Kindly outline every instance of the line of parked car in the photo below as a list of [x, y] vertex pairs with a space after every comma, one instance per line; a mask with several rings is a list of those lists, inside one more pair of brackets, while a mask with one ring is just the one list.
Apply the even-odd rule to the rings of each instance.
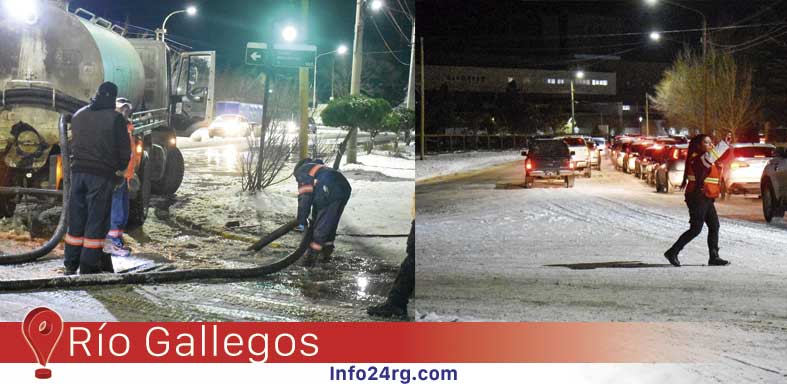
[[[733, 143], [731, 147], [732, 153], [723, 164], [721, 183], [721, 199], [724, 200], [735, 194], [754, 195], [762, 198], [764, 218], [769, 222], [775, 217], [783, 217], [787, 201], [787, 153], [784, 148], [777, 148], [773, 145], [761, 143]], [[610, 160], [617, 170], [634, 175], [656, 188], [656, 192], [670, 193], [682, 185], [688, 149], [688, 138], [681, 136], [649, 137], [636, 136], [617, 136], [609, 149]]]
[[525, 188], [532, 188], [537, 180], [545, 180], [562, 179], [565, 187], [570, 188], [574, 186], [574, 181], [577, 176], [591, 178], [593, 169], [600, 170], [602, 158], [606, 151], [606, 138], [592, 138], [588, 136], [561, 136], [559, 137], [535, 137], [529, 141], [527, 149], [522, 151], [522, 156], [525, 156]]

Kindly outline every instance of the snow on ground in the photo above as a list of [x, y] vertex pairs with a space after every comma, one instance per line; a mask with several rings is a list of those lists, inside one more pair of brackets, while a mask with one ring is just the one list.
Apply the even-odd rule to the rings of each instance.
[[482, 169], [491, 166], [521, 159], [521, 151], [500, 151], [490, 152], [478, 151], [447, 154], [431, 155], [422, 160], [416, 160], [416, 181], [421, 182], [431, 178]]
[[578, 178], [574, 189], [565, 189], [560, 182], [538, 182], [534, 189], [522, 189], [522, 163], [442, 183], [423, 184], [416, 187], [417, 210], [417, 287], [414, 305], [421, 321], [588, 321], [699, 322], [694, 332], [687, 339], [675, 341], [712, 353], [721, 366], [693, 368], [722, 382], [775, 382], [787, 376], [783, 361], [787, 361], [787, 308], [783, 294], [787, 291], [787, 225], [766, 225], [760, 217], [758, 200], [736, 196], [729, 202], [717, 202], [721, 218], [720, 254], [733, 263], [727, 267], [707, 267], [706, 230], [679, 255], [684, 266], [678, 269], [668, 265], [662, 254], [688, 226], [688, 214], [681, 194], [658, 194], [641, 181], [608, 168], [589, 179]]
[[[368, 238], [347, 236], [361, 234], [407, 234], [410, 230], [414, 167], [413, 160], [387, 156], [384, 151], [375, 151], [370, 156], [359, 150], [359, 164], [343, 169], [354, 190], [341, 221], [333, 263], [313, 270], [292, 266], [278, 274], [261, 279], [233, 282], [192, 282], [158, 285], [90, 288], [82, 291], [55, 291], [0, 295], [0, 320], [19, 321], [21, 312], [43, 302], [58, 310], [63, 310], [74, 320], [101, 320], [113, 318], [132, 321], [253, 320], [276, 321], [360, 321], [369, 319], [365, 312], [365, 306], [383, 301], [405, 255], [406, 237]], [[257, 255], [244, 252], [249, 242], [293, 219], [297, 209], [297, 184], [291, 176], [294, 163], [289, 163], [279, 175], [284, 181], [256, 194], [242, 191], [240, 186], [239, 159], [246, 147], [245, 141], [214, 139], [208, 142], [182, 149], [187, 169], [183, 184], [174, 198], [154, 197], [145, 226], [128, 234], [126, 238], [138, 259], [117, 260], [117, 270], [133, 262], [155, 262], [171, 264], [178, 268], [213, 267], [244, 267], [262, 264], [292, 252], [300, 239], [298, 234], [288, 234]], [[33, 263], [16, 266], [0, 266], [0, 279], [10, 279], [56, 276], [62, 264], [62, 252]], [[229, 222], [237, 222], [238, 226], [227, 228]]]

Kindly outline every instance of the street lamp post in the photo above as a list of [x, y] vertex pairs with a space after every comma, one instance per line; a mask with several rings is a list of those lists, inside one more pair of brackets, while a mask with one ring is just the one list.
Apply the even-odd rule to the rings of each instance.
[[708, 126], [708, 82], [707, 59], [708, 42], [707, 19], [704, 13], [698, 10], [670, 0], [646, 0], [647, 4], [652, 6], [661, 1], [667, 4], [671, 5], [691, 11], [701, 16], [702, 18], [702, 24], [703, 36], [702, 38], [703, 60], [703, 133], [707, 134], [709, 133]]
[[335, 50], [321, 54], [315, 56], [314, 65], [313, 85], [314, 89], [313, 90], [313, 94], [312, 103], [313, 107], [312, 112], [316, 111], [317, 105], [317, 100], [316, 96], [317, 90], [317, 77], [318, 59], [323, 56], [335, 53], [342, 55], [347, 52], [347, 46], [341, 45]]
[[[575, 100], [574, 93], [575, 95], [574, 84], [574, 80], [572, 77], [570, 80], [571, 108], [571, 130], [570, 134], [573, 134], [574, 126], [576, 125], [575, 112]], [[584, 72], [580, 70], [574, 73], [574, 77], [577, 79], [584, 79]]]
[[197, 12], [197, 8], [194, 6], [190, 6], [185, 9], [172, 12], [168, 15], [166, 17], [163, 22], [160, 32], [160, 40], [164, 42], [166, 31], [166, 25], [169, 19], [174, 15], [182, 13], [185, 13], [190, 16], [194, 16]]

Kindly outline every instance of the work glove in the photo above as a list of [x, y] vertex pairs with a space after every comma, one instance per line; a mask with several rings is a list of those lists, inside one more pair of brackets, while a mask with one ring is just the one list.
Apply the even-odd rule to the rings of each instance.
[[124, 175], [125, 175], [125, 171], [116, 171], [115, 173], [115, 177], [113, 178], [113, 182], [114, 188], [113, 186], [113, 191], [118, 191], [116, 190], [120, 189], [124, 182], [126, 182]]

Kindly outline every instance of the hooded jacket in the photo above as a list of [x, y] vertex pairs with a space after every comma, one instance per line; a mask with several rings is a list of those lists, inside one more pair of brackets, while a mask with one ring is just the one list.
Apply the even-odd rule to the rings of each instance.
[[109, 178], [116, 178], [116, 171], [126, 171], [131, 155], [130, 142], [125, 119], [121, 114], [115, 111], [115, 98], [101, 97], [99, 94], [91, 104], [79, 110], [72, 118], [71, 167], [73, 172], [81, 172]]

